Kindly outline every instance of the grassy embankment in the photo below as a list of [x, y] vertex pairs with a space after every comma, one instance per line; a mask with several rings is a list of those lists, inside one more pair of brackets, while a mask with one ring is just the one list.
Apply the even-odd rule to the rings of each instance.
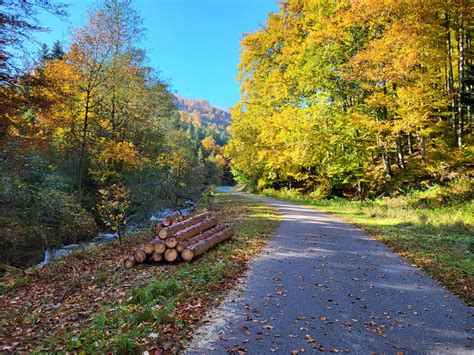
[[421, 268], [470, 304], [474, 304], [474, 181], [465, 180], [453, 183], [443, 187], [435, 186], [428, 190], [403, 197], [361, 201], [350, 201], [340, 198], [325, 200], [319, 200], [288, 190], [277, 191], [273, 190], [264, 190], [263, 195], [307, 206], [337, 215], [350, 222], [354, 223]]
[[278, 223], [278, 214], [272, 208], [261, 203], [236, 196], [217, 195], [212, 198], [210, 209], [222, 222], [233, 226], [237, 234], [230, 241], [222, 244], [191, 263], [179, 263], [172, 265], [140, 265], [130, 270], [115, 270], [121, 259], [146, 237], [140, 234], [129, 238], [120, 245], [118, 242], [93, 248], [72, 254], [59, 260], [49, 267], [33, 270], [15, 277], [11, 275], [3, 280], [11, 283], [5, 294], [0, 297], [0, 342], [12, 346], [5, 351], [32, 350], [85, 352], [89, 353], [106, 352], [131, 353], [147, 350], [159, 350], [178, 351], [192, 332], [208, 305], [215, 304], [224, 294], [223, 290], [232, 286], [240, 275], [245, 271], [249, 258], [262, 248], [266, 239], [275, 229]]

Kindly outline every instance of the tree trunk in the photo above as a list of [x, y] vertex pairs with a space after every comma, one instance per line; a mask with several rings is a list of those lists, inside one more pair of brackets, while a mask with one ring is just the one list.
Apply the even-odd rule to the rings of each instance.
[[181, 255], [184, 260], [189, 261], [196, 257], [200, 255], [209, 249], [222, 242], [228, 239], [232, 236], [234, 232], [232, 228], [228, 227], [223, 230], [211, 236], [206, 239], [199, 242], [191, 245], [182, 252]]
[[[458, 109], [458, 114], [457, 137], [457, 145], [460, 149], [463, 143], [464, 127], [464, 116], [463, 95], [465, 91], [464, 78], [465, 65], [464, 63], [465, 59], [464, 28], [464, 23], [463, 12], [461, 9], [460, 20], [460, 24], [458, 30], [458, 49], [459, 57], [458, 61], [459, 81]], [[463, 1], [460, 2], [463, 3]]]
[[190, 245], [194, 244], [198, 242], [206, 239], [212, 235], [221, 231], [227, 228], [223, 225], [217, 225], [217, 226], [206, 231], [200, 234], [195, 237], [189, 239], [183, 240], [175, 246], [178, 253], [180, 253]]
[[384, 170], [387, 178], [390, 179], [392, 178], [392, 174], [390, 158], [389, 154], [386, 151], [385, 147], [384, 146], [382, 154], [382, 158], [384, 166]]
[[177, 242], [194, 237], [200, 233], [212, 228], [216, 226], [218, 222], [217, 218], [213, 217], [207, 219], [189, 227], [179, 231], [179, 232], [175, 233], [174, 236], [176, 238]]
[[457, 130], [456, 107], [456, 102], [454, 92], [454, 77], [453, 73], [452, 52], [452, 45], [451, 36], [450, 19], [449, 14], [446, 10], [445, 15], [445, 20], [444, 22], [446, 34], [446, 57], [447, 71], [446, 86], [447, 92], [451, 100], [451, 122], [456, 144], [457, 144]]
[[398, 165], [400, 169], [405, 169], [405, 163], [404, 159], [403, 146], [401, 137], [400, 133], [398, 133], [396, 139], [397, 158]]
[[165, 239], [168, 236], [188, 227], [205, 219], [210, 217], [211, 216], [209, 212], [206, 212], [199, 214], [192, 217], [188, 218], [181, 222], [175, 224], [171, 226], [166, 227], [160, 230], [158, 235], [161, 239]]
[[425, 137], [421, 136], [418, 136], [418, 137], [420, 144], [420, 150], [421, 154], [422, 162], [425, 162], [426, 158], [426, 141]]
[[412, 155], [413, 153], [412, 134], [411, 136], [410, 132], [407, 136], [407, 141], [408, 151], [409, 155]]
[[206, 239], [215, 234], [225, 229], [226, 227], [225, 225], [220, 224], [198, 235], [197, 236], [184, 241], [181, 242], [188, 245], [186, 245], [186, 247], [193, 244]]
[[[469, 85], [466, 86], [466, 90], [470, 95], [467, 103], [465, 128], [465, 134], [472, 134], [473, 130], [473, 95], [474, 85], [473, 81], [474, 77], [474, 63], [473, 61], [474, 57], [474, 53], [472, 47], [472, 31], [474, 31], [474, 27], [472, 25], [473, 21], [472, 19], [468, 21], [465, 32], [466, 33], [465, 46], [465, 52], [467, 53], [465, 61], [465, 67], [469, 69], [469, 73], [464, 74], [470, 76]], [[471, 4], [471, 9], [474, 7]]]
[[182, 243], [178, 243], [176, 246], [176, 248], [175, 248], [178, 253], [180, 253], [187, 247], [183, 244], [185, 243], [180, 242]]
[[89, 120], [90, 96], [90, 84], [87, 89], [86, 95], [85, 108], [83, 124], [82, 133], [81, 149], [79, 163], [77, 183], [77, 200], [80, 201], [82, 200], [82, 187], [83, 173], [85, 161], [86, 149], [87, 139], [87, 135]]
[[179, 254], [180, 253], [189, 246], [193, 244], [195, 244], [203, 240], [208, 238], [212, 235], [217, 233], [225, 229], [227, 227], [222, 224], [218, 224], [218, 225], [192, 238], [183, 240], [176, 245], [176, 250]]

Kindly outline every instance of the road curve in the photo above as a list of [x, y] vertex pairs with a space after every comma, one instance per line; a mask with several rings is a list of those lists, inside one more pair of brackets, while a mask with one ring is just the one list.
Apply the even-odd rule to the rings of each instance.
[[247, 276], [242, 279], [238, 290], [231, 293], [222, 304], [210, 313], [203, 325], [196, 331], [186, 353], [227, 353], [231, 351], [246, 351], [251, 354], [289, 353], [296, 351], [311, 353], [317, 351], [364, 353], [399, 353], [409, 354], [424, 353], [472, 353], [472, 343], [474, 315], [471, 308], [424, 273], [357, 228], [333, 216], [290, 203], [250, 195], [240, 194], [246, 197], [262, 201], [276, 207], [282, 215], [282, 221], [275, 236], [261, 254], [252, 261]]

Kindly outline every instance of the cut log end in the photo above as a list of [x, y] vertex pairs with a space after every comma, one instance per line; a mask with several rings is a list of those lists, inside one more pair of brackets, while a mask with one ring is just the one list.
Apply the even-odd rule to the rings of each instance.
[[146, 253], [141, 250], [136, 250], [134, 254], [134, 260], [139, 263], [143, 263], [144, 262], [146, 258]]
[[180, 253], [185, 249], [185, 245], [183, 243], [179, 243], [176, 245], [176, 249], [178, 253]]
[[164, 226], [168, 226], [172, 225], [175, 221], [177, 221], [179, 217], [182, 214], [178, 211], [176, 211], [164, 217], [162, 222]]
[[162, 239], [166, 239], [166, 238], [168, 235], [168, 231], [165, 229], [161, 229], [158, 234], [159, 238]]
[[182, 256], [183, 260], [188, 261], [192, 260], [192, 259], [194, 255], [193, 251], [189, 249], [184, 249], [181, 254], [181, 258]]
[[161, 242], [157, 242], [154, 246], [154, 249], [155, 253], [162, 254], [166, 251], [166, 247], [165, 243]]
[[154, 226], [154, 231], [156, 235], [159, 235], [159, 233], [163, 228], [164, 227], [160, 224], [158, 224]]
[[163, 255], [164, 254], [155, 252], [152, 257], [152, 259], [156, 262], [158, 262], [162, 260], [163, 259]]
[[166, 247], [171, 248], [175, 248], [178, 243], [177, 239], [173, 237], [168, 237], [165, 241], [165, 243]]
[[126, 269], [130, 269], [135, 265], [146, 261], [159, 262], [163, 260], [170, 262], [180, 259], [188, 262], [198, 257], [206, 251], [231, 237], [234, 234], [232, 228], [218, 224], [217, 218], [212, 217], [210, 213], [206, 212], [192, 216], [183, 216], [176, 213], [165, 217], [163, 224], [155, 225], [154, 230], [157, 235], [157, 237], [149, 242], [143, 244], [138, 247], [131, 256], [124, 260], [122, 265]]
[[135, 265], [135, 261], [133, 257], [131, 257], [127, 258], [124, 262], [124, 267], [125, 269], [129, 269], [133, 267]]
[[155, 250], [155, 246], [154, 245], [150, 243], [146, 243], [145, 245], [144, 243], [143, 250], [144, 252], [149, 255], [153, 254]]
[[164, 252], [164, 257], [166, 261], [171, 262], [176, 260], [178, 255], [177, 250], [173, 248], [174, 249], [167, 249], [165, 253]]

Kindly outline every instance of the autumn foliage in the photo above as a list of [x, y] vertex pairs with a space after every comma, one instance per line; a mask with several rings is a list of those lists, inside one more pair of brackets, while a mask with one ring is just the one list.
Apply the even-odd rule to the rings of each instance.
[[[4, 102], [0, 126], [0, 191], [14, 191], [15, 183], [33, 189], [60, 190], [94, 216], [99, 225], [117, 232], [121, 231], [129, 216], [142, 220], [157, 209], [183, 206], [186, 199], [197, 200], [205, 187], [222, 170], [213, 152], [206, 150], [204, 157], [201, 141], [204, 137], [191, 137], [187, 132], [188, 125], [181, 120], [176, 99], [164, 81], [147, 65], [145, 52], [138, 45], [144, 37], [141, 19], [128, 0], [105, 0], [89, 12], [83, 26], [72, 30], [68, 48], [56, 42], [51, 50], [44, 44], [37, 59], [31, 58], [32, 63], [19, 72], [1, 68], [8, 76], [8, 82], [2, 82], [0, 92]], [[37, 225], [31, 239], [43, 248], [62, 244], [63, 240], [52, 239], [48, 233], [44, 236], [44, 225]], [[42, 6], [54, 13], [61, 8], [49, 1], [35, 1], [25, 3], [25, 18], [32, 23], [36, 20], [29, 18]], [[42, 28], [27, 26], [28, 22], [18, 20], [12, 33], [19, 35], [21, 29], [33, 31]], [[13, 3], [8, 1], [5, 12], [19, 17]], [[11, 220], [10, 230], [22, 225], [22, 221]], [[51, 221], [55, 228], [64, 229], [59, 221]], [[32, 209], [23, 205], [20, 209], [27, 215]], [[3, 49], [10, 44], [1, 43]], [[94, 233], [96, 228], [87, 228]], [[217, 150], [217, 146], [207, 148]]]
[[281, 2], [279, 12], [269, 15], [266, 25], [259, 31], [247, 35], [242, 41], [242, 53], [240, 65], [241, 99], [233, 111], [232, 139], [225, 149], [234, 173], [239, 181], [254, 188], [299, 188], [307, 192], [318, 190], [324, 195], [338, 193], [354, 197], [366, 197], [394, 191], [407, 191], [423, 182], [443, 180], [467, 172], [472, 161], [473, 50], [471, 44], [473, 4], [468, 1], [422, 1], [368, 0], [354, 1], [289, 0]]

